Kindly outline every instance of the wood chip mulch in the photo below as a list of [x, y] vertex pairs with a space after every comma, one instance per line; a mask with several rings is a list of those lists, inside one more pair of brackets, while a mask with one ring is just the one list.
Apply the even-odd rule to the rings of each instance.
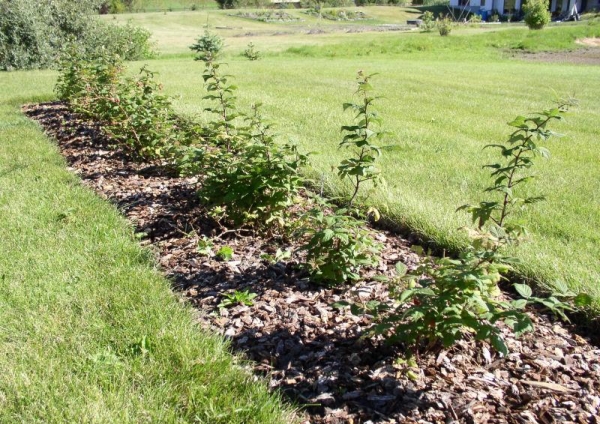
[[[290, 245], [282, 245], [276, 240], [225, 233], [207, 215], [195, 196], [196, 180], [169, 175], [156, 167], [128, 162], [117, 152], [109, 148], [108, 142], [96, 126], [80, 120], [59, 103], [24, 106], [25, 113], [40, 123], [48, 135], [55, 138], [70, 170], [80, 176], [85, 184], [115, 204], [145, 236], [142, 243], [151, 245], [162, 268], [178, 290], [201, 311], [201, 324], [228, 337], [234, 349], [244, 353], [256, 371], [267, 378], [271, 387], [280, 390], [300, 406], [299, 413], [307, 423], [600, 423], [600, 350], [559, 321], [541, 314], [532, 314], [536, 331], [518, 339], [504, 331], [511, 354], [504, 359], [480, 342], [465, 341], [452, 348], [420, 356], [417, 367], [409, 368], [397, 360], [404, 355], [400, 347], [388, 346], [381, 340], [363, 336], [372, 319], [333, 308], [331, 304], [342, 299], [389, 301], [386, 284], [367, 280], [353, 287], [329, 289], [313, 285], [295, 265], [294, 258], [272, 263], [260, 257], [264, 254], [274, 255], [277, 249], [295, 249]], [[407, 241], [385, 231], [375, 231], [376, 237], [385, 245], [382, 264], [377, 272], [390, 274], [398, 260], [413, 268], [419, 259], [410, 249]], [[235, 255], [229, 262], [198, 254], [198, 241], [204, 236], [215, 237], [215, 250], [222, 246], [232, 246]], [[252, 306], [217, 307], [227, 293], [247, 289], [257, 295]]]

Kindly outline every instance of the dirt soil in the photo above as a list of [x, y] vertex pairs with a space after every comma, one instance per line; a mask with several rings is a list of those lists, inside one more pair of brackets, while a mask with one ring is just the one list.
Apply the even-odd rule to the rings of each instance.
[[[110, 148], [108, 141], [95, 125], [80, 120], [59, 103], [25, 106], [25, 112], [40, 123], [48, 135], [55, 138], [70, 170], [80, 176], [83, 183], [114, 203], [144, 236], [142, 243], [153, 249], [162, 268], [176, 289], [201, 311], [201, 324], [230, 338], [233, 349], [246, 355], [257, 373], [266, 376], [272, 389], [279, 390], [300, 405], [300, 413], [305, 423], [600, 423], [600, 350], [567, 326], [551, 317], [531, 312], [536, 331], [516, 340], [507, 329], [503, 330], [511, 353], [502, 358], [485, 344], [469, 340], [452, 347], [419, 356], [417, 367], [409, 368], [396, 360], [404, 354], [401, 346], [387, 346], [382, 340], [363, 337], [373, 320], [370, 316], [357, 316], [333, 308], [331, 304], [342, 299], [378, 300], [389, 303], [387, 285], [369, 280], [368, 276], [376, 272], [392, 275], [395, 262], [402, 261], [412, 269], [420, 259], [410, 251], [408, 242], [388, 232], [376, 231], [376, 238], [386, 245], [380, 269], [367, 271], [365, 281], [355, 286], [331, 289], [314, 286], [292, 259], [274, 262], [260, 256], [295, 247], [276, 240], [228, 233], [209, 219], [195, 196], [197, 182], [193, 179], [180, 178], [153, 166], [132, 163]], [[226, 245], [234, 248], [233, 260], [222, 261], [198, 253], [198, 242], [203, 235], [215, 238], [215, 250]], [[228, 292], [247, 289], [257, 295], [252, 306], [218, 307]]]
[[518, 54], [517, 57], [523, 59], [531, 61], [564, 63], [588, 65], [600, 65], [600, 38], [584, 38], [584, 39], [575, 40], [577, 44], [582, 45], [586, 47], [570, 51], [552, 52], [546, 52], [530, 53], [526, 52]]

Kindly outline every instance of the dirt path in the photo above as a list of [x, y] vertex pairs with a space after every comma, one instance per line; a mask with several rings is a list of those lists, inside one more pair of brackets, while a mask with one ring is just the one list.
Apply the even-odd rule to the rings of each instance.
[[576, 40], [576, 43], [587, 47], [581, 48], [570, 51], [552, 52], [526, 53], [517, 54], [517, 57], [523, 59], [531, 61], [564, 63], [588, 65], [600, 65], [600, 38], [587, 38]]

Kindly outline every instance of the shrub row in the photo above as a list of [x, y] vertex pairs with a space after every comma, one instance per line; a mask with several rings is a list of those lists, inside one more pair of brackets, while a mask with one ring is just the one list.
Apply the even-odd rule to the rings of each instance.
[[71, 45], [60, 64], [60, 73], [56, 86], [56, 91], [59, 98], [68, 102], [72, 110], [101, 124], [103, 129], [122, 150], [133, 159], [146, 161], [173, 160], [178, 151], [176, 147], [189, 145], [191, 125], [174, 114], [169, 98], [161, 94], [161, 86], [154, 80], [154, 74], [144, 66], [137, 77], [125, 77], [122, 57], [103, 52], [91, 60], [75, 45]]
[[[138, 78], [123, 78], [121, 59], [105, 54], [89, 62], [74, 53], [66, 58], [56, 91], [74, 110], [100, 122], [121, 148], [133, 157], [147, 160], [176, 159], [180, 172], [197, 176], [200, 183], [198, 194], [224, 232], [243, 229], [281, 238], [296, 238], [304, 255], [302, 264], [316, 283], [331, 285], [361, 280], [361, 268], [377, 266], [382, 246], [372, 236], [366, 221], [379, 213], [365, 204], [364, 187], [376, 188], [384, 182], [376, 163], [382, 152], [376, 143], [384, 136], [381, 119], [374, 107], [378, 98], [372, 94], [371, 75], [358, 72], [355, 100], [342, 106], [355, 114], [353, 122], [341, 127], [343, 137], [339, 145], [351, 154], [337, 166], [338, 176], [350, 186], [350, 195], [331, 203], [303, 188], [308, 184], [300, 172], [309, 159], [292, 145], [278, 143], [272, 133], [273, 124], [265, 120], [260, 111], [260, 104], [254, 104], [250, 113], [238, 111], [232, 77], [222, 73], [222, 64], [218, 62], [222, 41], [206, 32], [192, 48], [204, 65], [203, 77], [210, 106], [204, 109], [215, 117], [201, 130], [185, 130], [172, 112], [168, 99], [161, 95], [151, 72], [143, 68]], [[547, 298], [536, 297], [526, 284], [513, 284], [522, 299], [506, 300], [497, 286], [516, 261], [505, 254], [505, 246], [519, 242], [524, 229], [510, 219], [516, 210], [540, 201], [542, 197], [518, 197], [519, 188], [533, 178], [528, 172], [538, 156], [547, 156], [547, 150], [542, 144], [553, 136], [549, 123], [561, 119], [570, 102], [564, 102], [556, 107], [528, 117], [520, 116], [509, 124], [513, 131], [506, 143], [488, 146], [499, 150], [500, 160], [490, 164], [492, 183], [485, 191], [493, 197], [477, 205], [464, 205], [458, 209], [470, 212], [477, 227], [470, 230], [472, 244], [456, 258], [425, 259], [419, 268], [410, 272], [399, 262], [395, 278], [377, 277], [388, 281], [392, 300], [387, 304], [339, 302], [336, 307], [350, 307], [354, 313], [368, 313], [379, 318], [372, 332], [403, 343], [414, 351], [431, 349], [439, 345], [449, 346], [465, 336], [486, 341], [505, 356], [509, 352], [497, 323], [504, 322], [518, 335], [532, 329], [532, 323], [525, 311], [527, 304], [538, 303], [565, 319], [565, 312], [590, 303], [589, 297], [572, 293], [562, 286]], [[205, 254], [211, 254], [212, 241], [204, 238], [198, 248]]]

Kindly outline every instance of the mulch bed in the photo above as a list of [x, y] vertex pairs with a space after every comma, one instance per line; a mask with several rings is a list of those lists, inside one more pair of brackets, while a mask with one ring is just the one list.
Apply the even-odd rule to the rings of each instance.
[[[330, 304], [343, 299], [352, 299], [389, 301], [386, 284], [367, 280], [352, 287], [324, 288], [313, 285], [292, 259], [273, 263], [261, 258], [263, 254], [273, 255], [277, 249], [294, 249], [293, 245], [283, 245], [277, 240], [226, 232], [207, 216], [195, 195], [197, 181], [178, 177], [156, 167], [129, 162], [109, 146], [108, 141], [95, 125], [80, 120], [59, 103], [24, 106], [25, 113], [40, 123], [50, 137], [54, 137], [71, 170], [100, 195], [112, 201], [145, 237], [141, 243], [151, 245], [163, 270], [180, 292], [201, 311], [201, 324], [228, 337], [234, 349], [244, 353], [256, 371], [267, 378], [271, 387], [280, 390], [301, 406], [300, 413], [310, 423], [600, 423], [600, 350], [559, 321], [541, 314], [531, 314], [537, 330], [517, 340], [504, 330], [511, 354], [504, 359], [480, 342], [464, 341], [451, 348], [420, 356], [417, 368], [408, 368], [398, 360], [404, 353], [398, 346], [388, 346], [380, 339], [363, 336], [373, 320], [333, 308]], [[401, 260], [411, 268], [419, 262], [407, 241], [389, 232], [377, 231], [375, 237], [385, 245], [382, 263], [377, 272], [390, 274], [396, 262]], [[203, 235], [214, 238], [215, 250], [222, 246], [231, 246], [235, 252], [232, 261], [222, 261], [197, 253], [198, 242]], [[252, 306], [218, 307], [225, 294], [247, 289], [257, 295]]]

